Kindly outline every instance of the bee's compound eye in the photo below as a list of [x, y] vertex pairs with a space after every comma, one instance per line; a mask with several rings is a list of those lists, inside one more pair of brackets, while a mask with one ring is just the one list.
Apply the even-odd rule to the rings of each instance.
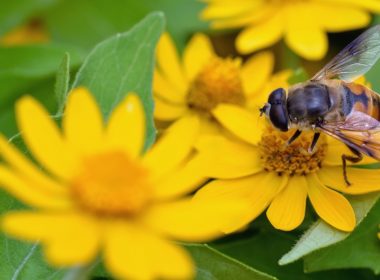
[[271, 105], [269, 115], [270, 120], [275, 127], [283, 131], [287, 131], [288, 129], [288, 125], [289, 121], [288, 116], [286, 104], [286, 93], [284, 89], [281, 88], [274, 90], [270, 95], [267, 102]]

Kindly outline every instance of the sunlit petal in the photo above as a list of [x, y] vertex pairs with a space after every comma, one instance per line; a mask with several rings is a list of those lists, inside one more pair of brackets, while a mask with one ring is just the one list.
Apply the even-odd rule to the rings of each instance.
[[54, 122], [50, 117], [48, 112], [35, 100], [31, 97], [24, 97], [16, 103], [16, 110], [18, 126], [22, 133], [23, 138], [29, 149], [35, 157], [43, 166], [54, 174], [62, 178], [67, 178], [71, 177], [75, 164], [74, 158], [65, 144], [58, 128]]
[[268, 218], [271, 223], [275, 228], [288, 231], [288, 230], [292, 230], [299, 226], [302, 222], [305, 216], [307, 193], [307, 183], [304, 176], [294, 176], [290, 178], [288, 184], [283, 189], [273, 200], [268, 209], [266, 213]]
[[259, 111], [255, 112], [250, 112], [247, 110], [238, 106], [229, 104], [219, 104], [212, 112], [213, 116], [225, 127], [238, 137], [243, 140], [247, 142], [256, 145], [261, 138], [262, 130], [262, 126], [257, 124], [260, 122], [259, 115]]
[[343, 192], [350, 194], [363, 194], [371, 192], [380, 191], [379, 176], [380, 169], [347, 168], [347, 173], [348, 179], [351, 184], [349, 187], [344, 180], [342, 167], [326, 167], [318, 170], [318, 176], [321, 182], [323, 182], [325, 185], [337, 190]]
[[145, 120], [144, 109], [139, 99], [135, 94], [131, 93], [115, 108], [110, 117], [106, 132], [106, 140], [109, 148], [120, 150], [124, 150], [129, 155], [136, 157], [140, 155], [144, 146], [145, 134], [146, 127]]
[[[158, 178], [175, 168], [188, 156], [192, 149], [199, 132], [199, 119], [195, 116], [188, 115], [182, 118], [172, 125], [152, 148], [143, 156], [143, 163], [151, 170], [153, 178]], [[178, 138], [179, 134], [181, 138]]]
[[250, 206], [250, 209], [240, 213], [240, 216], [236, 215], [233, 220], [229, 220], [223, 227], [223, 230], [228, 233], [237, 230], [246, 225], [263, 212], [273, 199], [283, 188], [289, 179], [285, 176], [280, 177], [273, 173], [262, 172], [242, 179], [222, 180], [215, 180], [201, 188], [194, 196], [194, 200], [205, 203], [210, 200], [217, 199], [224, 199], [234, 201], [244, 200], [248, 202]]
[[206, 63], [208, 63], [212, 57], [216, 55], [214, 52], [211, 42], [206, 35], [198, 33], [193, 36], [186, 46], [184, 53], [184, 67], [187, 78], [188, 81], [192, 81]]
[[46, 258], [53, 264], [59, 266], [70, 266], [85, 265], [94, 260], [97, 255], [100, 248], [100, 233], [97, 224], [91, 219], [86, 216], [72, 213], [36, 213], [28, 211], [29, 212], [21, 212], [7, 213], [2, 220], [2, 228], [9, 234], [18, 238], [26, 239], [35, 242], [40, 241], [42, 242]]
[[202, 136], [197, 142], [196, 146], [199, 151], [199, 155], [194, 160], [200, 169], [203, 170], [205, 175], [212, 178], [236, 178], [256, 173], [263, 170], [262, 164], [258, 150], [254, 147], [238, 140], [228, 139], [222, 136]]
[[328, 188], [321, 182], [316, 174], [311, 174], [305, 178], [307, 178], [308, 188], [308, 195], [313, 206], [318, 215], [326, 222], [336, 228], [343, 231], [351, 231], [355, 228], [356, 221], [354, 212], [350, 204], [346, 198], [342, 195], [337, 192], [332, 190]]
[[107, 268], [116, 276], [123, 279], [191, 279], [193, 276], [193, 264], [188, 254], [184, 249], [146, 231], [130, 224], [119, 222], [107, 223], [106, 229], [104, 255], [104, 261]]
[[84, 88], [78, 88], [70, 92], [62, 122], [65, 139], [70, 146], [70, 148], [75, 150], [78, 154], [93, 154], [101, 149], [103, 141], [103, 122], [101, 113], [94, 98], [88, 90]]

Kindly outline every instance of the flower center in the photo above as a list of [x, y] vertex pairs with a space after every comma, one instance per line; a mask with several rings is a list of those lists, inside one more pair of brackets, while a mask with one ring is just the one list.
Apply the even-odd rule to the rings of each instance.
[[73, 196], [79, 205], [89, 211], [102, 215], [133, 215], [138, 213], [149, 203], [151, 196], [151, 188], [147, 178], [147, 171], [141, 166], [121, 152], [115, 151], [89, 157], [84, 159], [83, 164], [78, 176], [74, 178], [71, 188]]
[[312, 153], [308, 152], [313, 135], [313, 133], [303, 132], [292, 144], [288, 145], [286, 143], [295, 131], [293, 130], [286, 132], [280, 132], [269, 126], [268, 126], [262, 136], [261, 140], [258, 145], [260, 152], [260, 156], [266, 171], [272, 171], [276, 172], [280, 175], [284, 173], [290, 175], [304, 175], [316, 171], [321, 168], [323, 160], [326, 154], [327, 148], [326, 140], [324, 135], [321, 136]]
[[194, 108], [208, 111], [214, 108], [220, 103], [228, 103], [241, 105], [245, 101], [242, 84], [240, 77], [240, 69], [241, 61], [238, 59], [233, 59], [229, 58], [223, 59], [215, 56], [197, 75], [190, 86], [187, 98], [189, 106]]

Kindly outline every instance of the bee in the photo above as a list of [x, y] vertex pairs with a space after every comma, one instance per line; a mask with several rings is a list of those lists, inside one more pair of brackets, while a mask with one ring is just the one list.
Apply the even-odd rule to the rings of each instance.
[[260, 110], [261, 114], [265, 114], [274, 127], [282, 131], [287, 131], [292, 128], [298, 129], [286, 144], [290, 144], [297, 139], [304, 130], [314, 130], [314, 135], [309, 148], [311, 154], [322, 132], [339, 140], [348, 146], [353, 155], [342, 155], [343, 175], [346, 185], [350, 185], [347, 175], [346, 166], [347, 161], [354, 163], [361, 162], [363, 154], [380, 161], [380, 95], [364, 86], [353, 82], [358, 77], [365, 74], [376, 62], [380, 56], [380, 25], [376, 25], [364, 32], [341, 51], [336, 56], [308, 81], [290, 86], [287, 94], [284, 88], [279, 88], [273, 91], [268, 97], [268, 101]]

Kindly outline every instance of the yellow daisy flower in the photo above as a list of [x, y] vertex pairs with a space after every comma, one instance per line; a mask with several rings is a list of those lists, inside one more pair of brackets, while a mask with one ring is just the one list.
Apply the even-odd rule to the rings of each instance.
[[[286, 133], [275, 130], [263, 117], [260, 121], [261, 125], [256, 128], [257, 138], [256, 143], [243, 141], [246, 133], [244, 123], [234, 127], [236, 135], [241, 137], [205, 136], [201, 137], [196, 146], [199, 151], [197, 165], [203, 169], [206, 176], [217, 179], [202, 187], [195, 195], [194, 200], [205, 203], [211, 199], [245, 199], [251, 204], [251, 209], [240, 214], [233, 222], [226, 222], [222, 229], [227, 232], [234, 231], [246, 225], [267, 209], [266, 213], [269, 220], [275, 228], [287, 231], [292, 230], [299, 226], [304, 219], [307, 197], [318, 215], [326, 222], [337, 229], [348, 232], [354, 229], [356, 222], [354, 212], [348, 200], [342, 194], [354, 195], [363, 194], [380, 190], [380, 170], [362, 169], [351, 167], [347, 168], [348, 179], [353, 184], [347, 187], [342, 172], [342, 154], [351, 154], [350, 150], [342, 143], [330, 137], [322, 135], [313, 153], [307, 153], [314, 133], [303, 133], [297, 140], [290, 145], [286, 145], [288, 139], [293, 135], [294, 130]], [[370, 158], [366, 157], [360, 164], [375, 162]]]
[[32, 20], [25, 24], [15, 28], [7, 33], [0, 37], [0, 45], [7, 46], [11, 46], [27, 44], [40, 43], [44, 43], [49, 41], [49, 37], [45, 28], [41, 22], [37, 20]]
[[268, 1], [264, 0], [206, 0], [207, 4], [201, 15], [202, 19], [211, 21], [211, 27], [215, 29], [234, 28], [243, 28], [236, 38], [236, 48], [240, 53], [247, 54], [274, 44], [283, 38], [288, 46], [297, 54], [309, 60], [317, 60], [323, 58], [327, 52], [328, 46], [327, 32], [339, 32], [366, 27], [370, 22], [370, 12], [380, 13], [380, 1], [374, 0], [306, 0], [302, 1], [298, 0], [293, 1], [283, 0]]
[[[142, 154], [145, 138], [145, 119], [142, 106], [136, 95], [130, 93], [113, 111], [105, 127], [100, 111], [94, 99], [86, 89], [80, 87], [70, 94], [62, 122], [62, 132], [39, 103], [31, 97], [25, 97], [17, 102], [16, 109], [18, 124], [25, 143], [36, 161], [42, 165], [42, 169], [24, 156], [1, 135], [0, 140], [0, 153], [4, 161], [0, 164], [0, 184], [5, 190], [35, 210], [23, 210], [5, 213], [2, 219], [2, 229], [8, 234], [18, 238], [42, 243], [47, 261], [56, 266], [78, 266], [91, 263], [101, 251], [106, 266], [116, 277], [132, 279], [151, 279], [155, 278], [190, 279], [194, 273], [192, 261], [185, 250], [168, 239], [187, 241], [205, 241], [220, 235], [217, 216], [226, 211], [224, 203], [233, 208], [233, 204], [227, 202], [206, 204], [195, 204], [185, 197], [190, 184], [196, 184], [199, 179], [189, 174], [189, 153], [192, 149], [198, 127], [198, 119], [191, 117], [183, 118], [169, 129], [151, 149]], [[184, 138], [177, 142], [179, 135]]]
[[[216, 55], [209, 38], [202, 34], [195, 34], [185, 48], [182, 60], [180, 59], [170, 35], [166, 32], [160, 39], [157, 50], [157, 64], [154, 77], [155, 117], [157, 121], [172, 122], [191, 115], [197, 117], [201, 124], [200, 134], [221, 133], [226, 128], [236, 125], [246, 125], [244, 138], [247, 142], [256, 141], [257, 136], [254, 130], [259, 118], [258, 101], [266, 102], [265, 98], [260, 100], [259, 92], [266, 92], [275, 87], [287, 87], [287, 78], [291, 75], [291, 71], [283, 71], [272, 75], [274, 64], [273, 54], [269, 52], [262, 52], [250, 58], [244, 63], [238, 58], [222, 58]], [[234, 115], [233, 125], [231, 122], [230, 114]], [[248, 111], [255, 112], [253, 116]]]

